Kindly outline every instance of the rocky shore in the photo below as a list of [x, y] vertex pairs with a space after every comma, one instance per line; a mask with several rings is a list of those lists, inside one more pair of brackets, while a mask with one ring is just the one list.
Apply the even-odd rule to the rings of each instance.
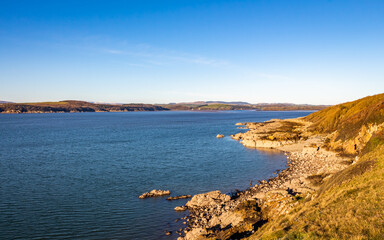
[[184, 232], [180, 234], [179, 240], [202, 239], [243, 239], [251, 235], [265, 223], [289, 212], [301, 199], [311, 199], [323, 181], [353, 163], [355, 159], [348, 158], [326, 149], [326, 136], [311, 133], [308, 128], [311, 124], [301, 119], [293, 119], [289, 120], [273, 120], [262, 123], [244, 123], [249, 130], [245, 133], [239, 133], [231, 137], [240, 141], [245, 147], [256, 148], [272, 148], [283, 151], [287, 156], [287, 168], [276, 173], [276, 177], [262, 181], [246, 190], [236, 193], [231, 197], [217, 191], [196, 195], [184, 206], [181, 206], [178, 210], [189, 210], [189, 214]]

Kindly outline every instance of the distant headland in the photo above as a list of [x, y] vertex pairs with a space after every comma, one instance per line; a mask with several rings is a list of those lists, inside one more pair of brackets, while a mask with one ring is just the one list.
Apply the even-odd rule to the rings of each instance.
[[284, 111], [307, 110], [320, 110], [328, 107], [324, 105], [292, 104], [290, 103], [266, 103], [252, 104], [245, 102], [204, 101], [162, 104], [144, 104], [138, 103], [124, 104], [94, 103], [85, 101], [69, 100], [53, 102], [19, 103], [0, 101], [0, 113], [51, 113], [89, 112], [120, 112], [143, 111], [211, 111], [234, 110], [246, 110], [269, 111]]

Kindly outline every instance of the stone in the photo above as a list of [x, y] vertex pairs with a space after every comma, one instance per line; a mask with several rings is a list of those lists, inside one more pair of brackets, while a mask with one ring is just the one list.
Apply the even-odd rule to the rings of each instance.
[[149, 192], [144, 193], [138, 197], [141, 199], [143, 199], [151, 197], [155, 197], [167, 195], [170, 195], [170, 191], [168, 190], [154, 190], [156, 189], [153, 190]]
[[176, 211], [183, 211], [187, 210], [187, 207], [185, 206], [178, 206], [173, 209]]
[[190, 231], [188, 231], [184, 237], [180, 238], [177, 239], [190, 240], [195, 240], [201, 238], [201, 236], [207, 234], [207, 230], [203, 228], [199, 227], [200, 228], [194, 228]]
[[219, 134], [215, 137], [220, 138], [224, 138], [224, 135], [223, 134]]
[[173, 200], [183, 199], [190, 198], [193, 196], [191, 195], [180, 195], [182, 196], [169, 197], [166, 199], [170, 201]]
[[230, 196], [223, 194], [219, 191], [214, 191], [210, 192], [196, 195], [189, 201], [187, 202], [186, 206], [189, 208], [199, 208], [211, 206], [225, 203], [226, 202], [231, 200]]

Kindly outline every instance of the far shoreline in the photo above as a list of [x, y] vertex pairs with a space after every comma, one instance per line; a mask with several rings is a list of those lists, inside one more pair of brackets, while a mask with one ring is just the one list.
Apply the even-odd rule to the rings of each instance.
[[144, 104], [140, 103], [122, 104], [101, 104], [82, 101], [66, 100], [67, 101], [51, 102], [29, 103], [0, 103], [0, 113], [16, 114], [23, 113], [60, 113], [83, 112], [125, 112], [148, 111], [201, 111], [205, 112], [228, 111], [316, 111], [321, 110], [327, 107], [326, 105], [317, 105], [281, 103], [271, 104], [240, 104], [216, 103], [212, 104], [206, 102], [202, 102], [198, 104], [194, 103], [172, 104]]
[[62, 114], [83, 113], [127, 113], [148, 112], [192, 112], [211, 113], [217, 113], [224, 112], [237, 111], [242, 112], [240, 111], [259, 112], [307, 112], [312, 113], [320, 110], [152, 110], [154, 111], [150, 110], [148, 111], [83, 111], [61, 112], [0, 112], [0, 114], [8, 115], [12, 115], [35, 114]]

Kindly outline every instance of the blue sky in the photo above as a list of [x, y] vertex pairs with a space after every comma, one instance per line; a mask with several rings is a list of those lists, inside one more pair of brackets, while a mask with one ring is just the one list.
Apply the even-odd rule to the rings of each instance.
[[334, 104], [357, 99], [365, 96], [384, 92], [384, 1], [323, 0], [198, 1], [158, 1], [103, 1], [99, 0], [87, 1], [76, 0], [38, 1], [1, 0], [0, 5], [0, 100], [20, 102], [52, 101], [70, 99], [104, 102], [128, 102], [162, 103], [203, 100], [246, 101], [253, 103], [266, 102], [283, 102], [321, 104]]

